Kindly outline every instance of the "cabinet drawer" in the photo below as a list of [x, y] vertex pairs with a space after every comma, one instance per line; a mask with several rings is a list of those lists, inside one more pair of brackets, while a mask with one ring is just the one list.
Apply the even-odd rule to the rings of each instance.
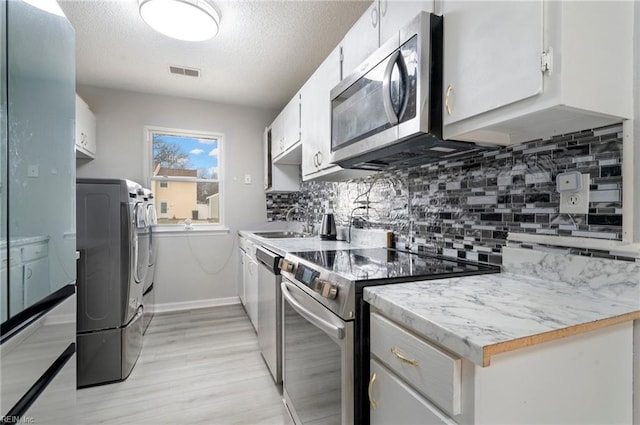
[[455, 425], [454, 421], [441, 412], [384, 366], [373, 359], [370, 363], [371, 374], [369, 387], [370, 421], [371, 425], [386, 425], [390, 424], [399, 425], [428, 424], [433, 425]]
[[22, 261], [26, 262], [49, 256], [48, 255], [48, 243], [42, 243], [40, 244], [35, 244], [29, 245], [22, 247]]
[[376, 313], [372, 313], [370, 330], [371, 334], [371, 354], [387, 365], [398, 375], [450, 415], [457, 415], [461, 413], [461, 359], [456, 358], [422, 339], [417, 337]]

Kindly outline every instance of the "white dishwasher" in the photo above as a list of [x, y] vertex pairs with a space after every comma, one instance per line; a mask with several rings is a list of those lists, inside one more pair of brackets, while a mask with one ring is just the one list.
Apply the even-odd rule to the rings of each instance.
[[262, 355], [276, 384], [280, 384], [282, 380], [282, 331], [281, 320], [282, 298], [280, 285], [281, 279], [279, 264], [282, 257], [261, 246], [256, 246], [256, 258], [258, 262], [258, 326], [257, 330], [258, 340]]

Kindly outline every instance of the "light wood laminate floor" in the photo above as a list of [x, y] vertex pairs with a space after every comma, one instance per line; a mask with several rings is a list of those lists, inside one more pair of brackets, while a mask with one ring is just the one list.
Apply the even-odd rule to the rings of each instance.
[[123, 382], [77, 390], [78, 424], [103, 424], [114, 425], [137, 424], [201, 424], [292, 425], [278, 391], [260, 354], [256, 335], [241, 306], [236, 305], [174, 313], [167, 313], [155, 316], [145, 336], [142, 352], [129, 378]]

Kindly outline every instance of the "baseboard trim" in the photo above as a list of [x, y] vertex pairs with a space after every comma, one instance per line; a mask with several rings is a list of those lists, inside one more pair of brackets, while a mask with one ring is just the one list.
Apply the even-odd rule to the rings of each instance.
[[159, 313], [183, 311], [229, 305], [240, 304], [240, 300], [239, 297], [227, 297], [225, 298], [218, 298], [194, 301], [180, 302], [156, 304], [150, 307], [154, 314]]

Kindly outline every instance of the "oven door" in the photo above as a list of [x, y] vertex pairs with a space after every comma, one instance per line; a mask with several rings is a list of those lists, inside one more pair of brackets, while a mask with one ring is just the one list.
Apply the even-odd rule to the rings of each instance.
[[345, 322], [327, 309], [283, 276], [281, 284], [283, 303], [283, 386], [284, 399], [296, 425], [322, 424], [327, 425], [353, 425], [353, 322]]

